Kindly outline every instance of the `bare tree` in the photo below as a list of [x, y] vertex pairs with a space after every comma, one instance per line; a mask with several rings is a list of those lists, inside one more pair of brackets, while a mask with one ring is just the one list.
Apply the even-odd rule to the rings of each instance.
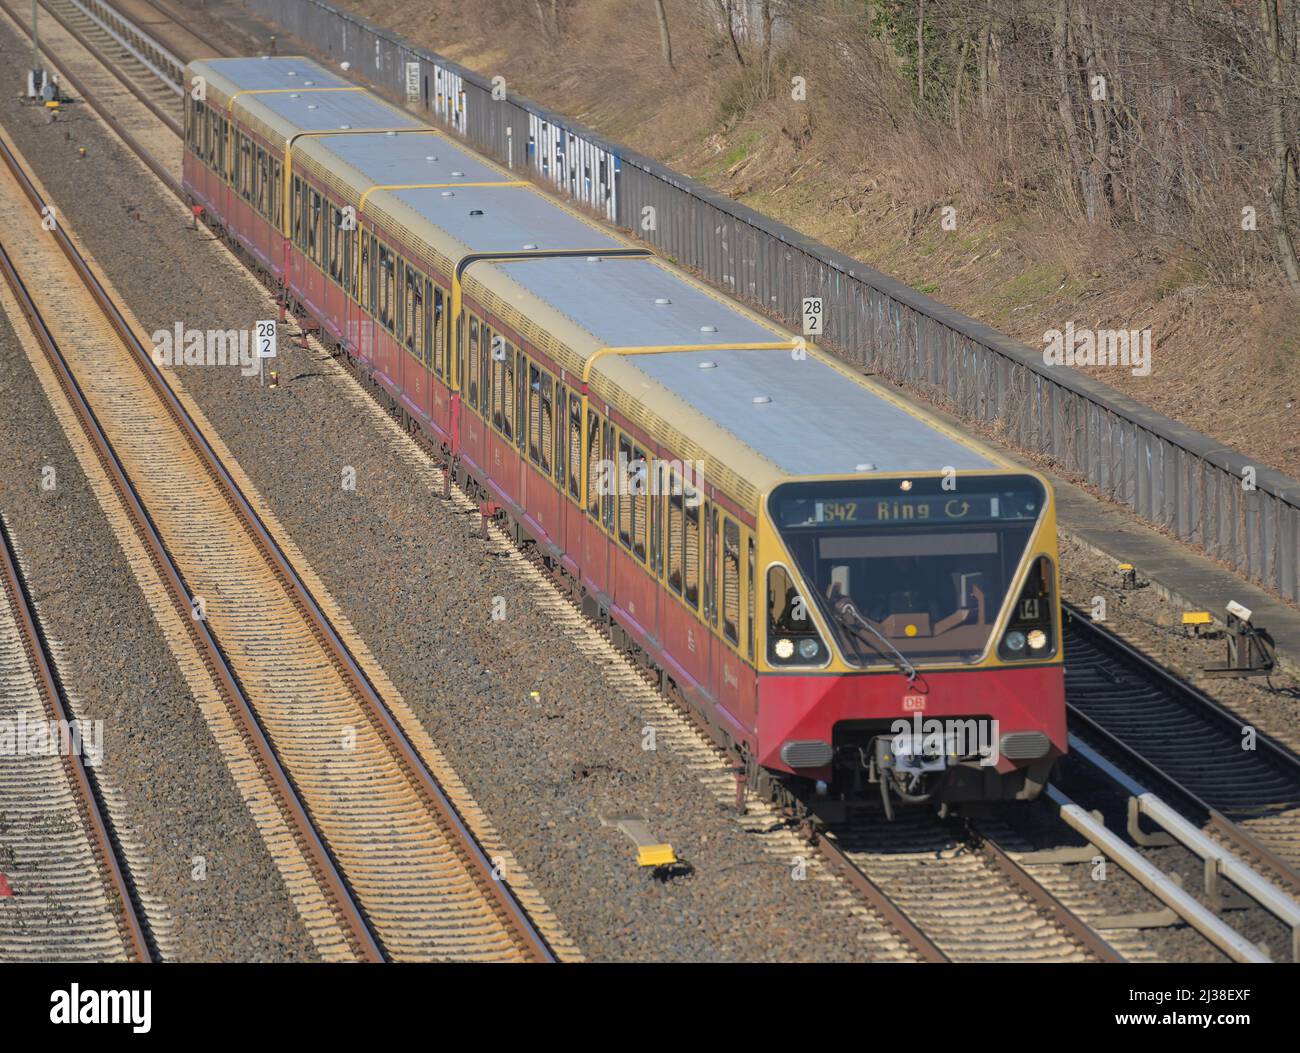
[[655, 0], [655, 5], [660, 35], [662, 57], [665, 64], [669, 69], [675, 71], [672, 53], [671, 39], [668, 19], [663, 0]]
[[1300, 265], [1287, 223], [1286, 198], [1290, 169], [1295, 163], [1295, 148], [1288, 140], [1283, 109], [1285, 94], [1283, 71], [1284, 42], [1279, 13], [1280, 0], [1260, 0], [1261, 17], [1268, 60], [1267, 67], [1269, 137], [1274, 180], [1268, 194], [1269, 207], [1280, 265], [1292, 289], [1300, 291]]

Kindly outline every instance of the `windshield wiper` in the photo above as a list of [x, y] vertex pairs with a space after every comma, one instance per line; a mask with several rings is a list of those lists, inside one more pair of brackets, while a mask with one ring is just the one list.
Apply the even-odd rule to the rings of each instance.
[[918, 675], [917, 670], [886, 636], [879, 631], [859, 612], [851, 599], [843, 594], [831, 601], [831, 609], [836, 621], [852, 633], [856, 639], [863, 639], [862, 630], [865, 629], [884, 645], [884, 649], [877, 647], [873, 649], [897, 666], [908, 678], [909, 685], [913, 683]]

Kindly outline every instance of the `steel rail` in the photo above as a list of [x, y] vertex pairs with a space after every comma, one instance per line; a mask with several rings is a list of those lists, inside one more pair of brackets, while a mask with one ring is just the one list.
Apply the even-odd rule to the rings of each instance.
[[[43, 7], [84, 49], [101, 62], [113, 76], [175, 134], [182, 135], [182, 125], [153, 100], [138, 84], [125, 74], [115, 62], [111, 62], [101, 49], [88, 39], [80, 30], [65, 19], [61, 13], [50, 5], [49, 0], [41, 0]], [[6, 0], [4, 6], [11, 18], [15, 17]], [[169, 84], [156, 70], [150, 70], [161, 80]], [[77, 84], [73, 86], [84, 98], [85, 94]], [[67, 1], [82, 9], [77, 0]]]
[[[97, 785], [78, 750], [69, 750], [62, 753], [65, 768], [79, 803], [79, 810], [90, 835], [92, 849], [105, 884], [112, 893], [113, 913], [127, 951], [136, 962], [150, 963], [153, 957], [136, 902], [127, 880], [127, 868], [112, 837], [106, 811], [97, 791]], [[26, 581], [21, 571], [7, 525], [0, 518], [0, 564], [3, 570], [3, 580], [10, 597], [38, 687], [54, 719], [66, 726], [72, 723], [73, 718]], [[9, 278], [12, 270], [12, 262], [0, 243], [0, 267]]]
[[[1155, 761], [1139, 752], [1119, 736], [1077, 706], [1066, 702], [1070, 725], [1085, 739], [1101, 745], [1101, 751], [1142, 772], [1162, 784], [1204, 816], [1208, 826], [1233, 845], [1263, 863], [1277, 879], [1294, 893], [1300, 893], [1300, 872], [1239, 823], [1228, 817], [1182, 780], [1166, 771]], [[1094, 623], [1082, 611], [1064, 604], [1072, 628], [1140, 670], [1141, 674], [1171, 696], [1237, 735], [1245, 722], [1218, 703], [1155, 662], [1121, 638]], [[1270, 762], [1300, 781], [1300, 759], [1275, 740], [1256, 730], [1256, 742], [1263, 744]]]
[[[161, 161], [148, 152], [124, 126], [119, 118], [95, 98], [80, 79], [50, 49], [47, 42], [42, 42], [41, 50], [60, 75], [92, 108], [96, 113], [174, 195], [184, 201], [184, 194], [179, 182], [164, 166]], [[14, 11], [9, 0], [0, 0], [0, 7], [20, 28], [27, 37], [31, 36], [30, 29]], [[90, 53], [103, 65], [112, 70], [111, 65], [92, 48]], [[168, 126], [180, 137], [181, 131], [174, 121]], [[166, 118], [160, 117], [166, 124]]]
[[[379, 944], [293, 784], [271, 746], [226, 657], [204, 620], [190, 617], [193, 598], [179, 570], [72, 371], [69, 363], [1, 241], [0, 265], [33, 332], [45, 352], [74, 411], [124, 505], [162, 580], [168, 586], [207, 666], [238, 719], [278, 799], [281, 811], [294, 829], [325, 894], [333, 901], [333, 909], [360, 956], [372, 961], [385, 960]], [[112, 301], [59, 226], [52, 232], [98, 306]], [[43, 206], [42, 200], [5, 141], [0, 138], [0, 153], [10, 173], [38, 212]], [[104, 308], [105, 315], [120, 338], [129, 329], [119, 313]]]
[[[295, 602], [334, 663], [359, 698], [372, 725], [412, 783], [460, 849], [480, 888], [507, 927], [532, 958], [547, 963], [555, 960], [552, 950], [517, 898], [507, 879], [498, 875], [493, 864], [455, 806], [400, 727], [351, 652], [192, 418], [177, 398], [146, 349], [61, 227], [55, 227], [55, 234], [64, 253], [132, 355], [156, 393], [220, 487], [291, 599]], [[46, 205], [5, 144], [5, 159], [38, 213]]]

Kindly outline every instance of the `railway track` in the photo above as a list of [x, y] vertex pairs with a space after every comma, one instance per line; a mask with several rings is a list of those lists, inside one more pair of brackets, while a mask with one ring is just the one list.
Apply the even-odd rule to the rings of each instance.
[[1256, 728], [1253, 749], [1243, 749], [1245, 722], [1078, 611], [1068, 607], [1065, 614], [1067, 696], [1072, 732], [1123, 767], [1130, 768], [1205, 825], [1210, 834], [1242, 855], [1293, 895], [1300, 895], [1300, 759]]
[[[848, 825], [816, 840], [827, 864], [844, 876], [919, 960], [1117, 960], [1129, 944], [1116, 937], [1114, 947], [1087, 925], [1077, 902], [1065, 903], [1066, 883], [1036, 879], [985, 833], [972, 833], [961, 846], [954, 844], [950, 834], [921, 827], [902, 834], [891, 826], [889, 846], [876, 842], [877, 832], [860, 825]], [[1205, 806], [1205, 815], [1215, 835], [1285, 884], [1297, 880], [1292, 862], [1300, 851], [1300, 838], [1293, 838], [1288, 802], [1300, 799], [1289, 795], [1285, 777], [1241, 782], [1229, 795], [1239, 808], [1222, 813]], [[1161, 772], [1160, 766], [1121, 740], [1125, 730], [1107, 732], [1087, 709], [1115, 685], [1116, 668], [1097, 656], [1099, 645], [1083, 636], [1088, 630], [1067, 625], [1067, 674], [1072, 704], [1072, 723], [1094, 738], [1109, 737], [1112, 755], [1127, 750], [1136, 765], [1149, 772]], [[1166, 776], [1169, 785], [1181, 788], [1181, 799], [1196, 808], [1206, 803]], [[1116, 725], [1123, 722], [1124, 700], [1108, 710]], [[1153, 748], [1170, 743], [1168, 734], [1146, 735]], [[152, 0], [134, 0], [168, 18], [173, 17]], [[986, 932], [991, 910], [1006, 928]], [[46, 0], [58, 4], [92, 2], [88, 0]], [[93, 49], [106, 64], [110, 60], [103, 49]], [[949, 909], [936, 911], [928, 903], [945, 903]], [[161, 75], [134, 70], [136, 77]], [[1122, 689], [1111, 694], [1131, 699]], [[904, 836], [901, 849], [893, 837]], [[147, 150], [134, 143], [142, 157]], [[929, 897], [916, 889], [931, 889]]]
[[[950, 885], [947, 893], [932, 901], [940, 906], [926, 906], [926, 897], [907, 892], [906, 870], [917, 878], [929, 871], [928, 879], [911, 884], [916, 889], [934, 885], [932, 863], [926, 851], [897, 854], [891, 860], [871, 849], [871, 835], [860, 829], [845, 829], [846, 841], [834, 835], [812, 839], [819, 858], [860, 896], [915, 960], [937, 962], [957, 960], [1009, 960], [1017, 951], [1023, 954], [1028, 944], [1037, 960], [1120, 960], [1118, 955], [1050, 891], [1033, 879], [990, 840], [977, 849], [949, 851], [947, 870]], [[729, 784], [733, 773], [730, 764], [710, 738], [705, 751], [713, 754], [714, 769], [710, 774], [716, 792], [718, 778]], [[935, 857], [942, 857], [943, 848], [953, 849], [949, 835], [935, 828], [930, 831]], [[978, 935], [991, 907], [997, 911], [1001, 928]], [[885, 883], [903, 891], [909, 907], [904, 908], [885, 890]], [[601, 628], [585, 618], [576, 607], [568, 606], [590, 631], [605, 637]], [[943, 940], [933, 940], [924, 927], [938, 924]], [[804, 851], [809, 847], [792, 828], [793, 844]], [[103, 47], [91, 48], [104, 63], [112, 60]], [[121, 77], [144, 76], [138, 71], [122, 71]], [[149, 0], [139, 0], [161, 12], [165, 9]], [[751, 799], [750, 808], [771, 809]], [[886, 958], [898, 952], [879, 946]], [[691, 724], [697, 734], [707, 734], [707, 730]], [[84, 0], [44, 0], [57, 4]], [[128, 144], [142, 154], [140, 144]], [[174, 194], [179, 189], [168, 180]], [[774, 810], [770, 818], [782, 819]]]
[[[0, 959], [12, 961], [152, 961], [152, 951], [127, 879], [128, 870], [85, 757], [97, 740], [94, 732], [78, 723], [66, 699], [6, 526], [0, 519], [0, 719], [13, 741], [0, 762], [0, 866], [7, 892], [0, 900]], [[44, 741], [56, 743], [57, 754], [47, 753]], [[39, 728], [50, 740], [35, 737]]]
[[46, 232], [40, 224], [45, 203], [7, 141], [0, 185], [0, 253], [6, 278], [150, 554], [197, 642], [329, 906], [323, 916], [305, 919], [319, 946], [332, 947], [337, 955], [368, 959], [553, 960], [552, 951], [361, 669], [189, 415], [160, 374], [122, 312], [62, 227]]

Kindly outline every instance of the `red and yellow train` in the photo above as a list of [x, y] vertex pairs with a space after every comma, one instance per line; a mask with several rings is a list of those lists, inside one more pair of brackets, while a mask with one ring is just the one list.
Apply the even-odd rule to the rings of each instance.
[[648, 251], [593, 222], [403, 111], [303, 58], [199, 60], [188, 68], [184, 186], [194, 201], [447, 456], [459, 480], [494, 506], [562, 572], [582, 599], [743, 757], [752, 777], [802, 782], [828, 800], [982, 801], [1034, 797], [1066, 745], [1054, 502], [1048, 482], [958, 433], [766, 319], [721, 297]]

